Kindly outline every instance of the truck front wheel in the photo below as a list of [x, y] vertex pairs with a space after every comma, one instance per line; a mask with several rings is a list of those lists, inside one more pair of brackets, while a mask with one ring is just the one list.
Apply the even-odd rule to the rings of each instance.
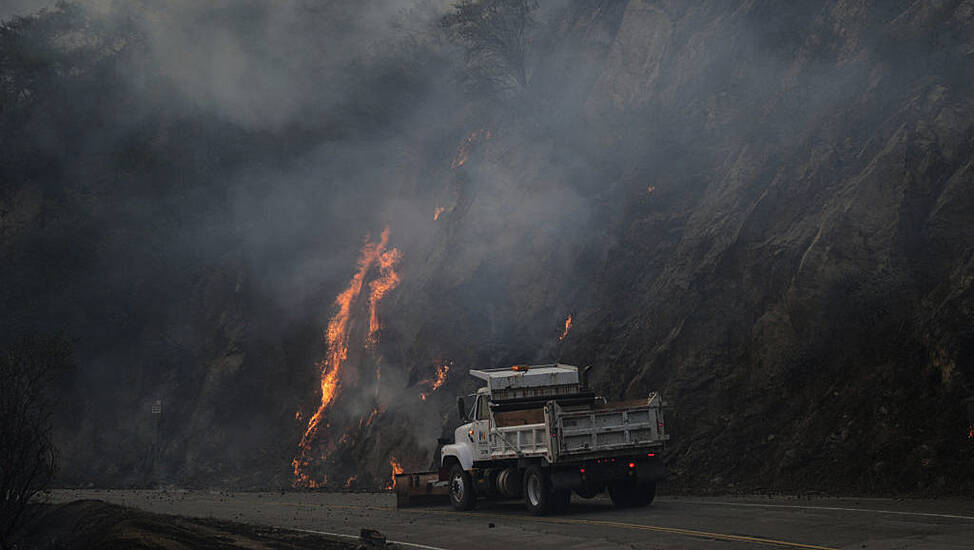
[[564, 490], [556, 491], [552, 487], [549, 475], [545, 470], [536, 466], [532, 466], [525, 472], [523, 480], [524, 485], [523, 491], [526, 507], [532, 514], [541, 515], [564, 510], [570, 501], [571, 490]]
[[450, 500], [453, 507], [459, 511], [465, 511], [473, 509], [476, 504], [476, 496], [474, 486], [470, 474], [464, 470], [461, 465], [458, 463], [453, 465], [450, 475]]

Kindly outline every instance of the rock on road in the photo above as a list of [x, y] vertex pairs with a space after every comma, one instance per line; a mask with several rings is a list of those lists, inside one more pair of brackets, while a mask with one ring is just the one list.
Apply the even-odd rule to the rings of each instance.
[[394, 495], [382, 493], [246, 492], [166, 490], [57, 490], [49, 494], [53, 503], [83, 499], [97, 499], [159, 513], [203, 517], [350, 536], [364, 527], [380, 530], [388, 539], [417, 547], [472, 550], [494, 548], [547, 548], [565, 550], [625, 547], [643, 549], [708, 548], [887, 549], [922, 548], [965, 549], [974, 547], [974, 501], [955, 499], [931, 500], [905, 500], [850, 498], [738, 498], [660, 497], [648, 508], [619, 510], [604, 496], [586, 501], [575, 496], [567, 514], [542, 517], [528, 516], [520, 502], [482, 502], [473, 513], [456, 512], [445, 504], [396, 510]]

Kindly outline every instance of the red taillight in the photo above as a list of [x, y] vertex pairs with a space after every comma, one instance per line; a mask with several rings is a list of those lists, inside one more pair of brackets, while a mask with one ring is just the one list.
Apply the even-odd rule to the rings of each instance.
[[581, 468], [579, 469], [580, 473], [585, 473], [585, 468]]
[[628, 466], [630, 467], [628, 468], [635, 468], [635, 464], [636, 463], [630, 462]]
[[648, 453], [647, 456], [650, 457], [655, 457], [655, 453]]

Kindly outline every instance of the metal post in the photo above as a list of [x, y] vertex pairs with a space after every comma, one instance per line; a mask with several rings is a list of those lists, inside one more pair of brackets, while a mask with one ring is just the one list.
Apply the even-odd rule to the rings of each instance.
[[154, 431], [152, 447], [150, 455], [151, 467], [150, 465], [149, 473], [154, 477], [157, 462], [160, 454], [159, 443], [160, 422], [162, 413], [162, 401], [158, 399], [153, 402], [151, 409], [151, 413], [154, 419]]

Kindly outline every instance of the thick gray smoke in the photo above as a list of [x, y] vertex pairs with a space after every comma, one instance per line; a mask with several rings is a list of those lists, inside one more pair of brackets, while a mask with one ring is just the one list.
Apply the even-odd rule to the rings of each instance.
[[[962, 237], [942, 229], [961, 225], [963, 160], [968, 153], [971, 12], [966, 3], [772, 2], [487, 2], [533, 9], [525, 21], [500, 18], [503, 47], [476, 48], [484, 33], [448, 0], [135, 1], [83, 0], [31, 16], [37, 3], [5, 2], [0, 67], [4, 70], [0, 175], [3, 330], [7, 333], [63, 334], [74, 341], [79, 369], [66, 394], [60, 435], [68, 482], [288, 485], [299, 440], [317, 404], [327, 325], [340, 309], [334, 299], [352, 283], [363, 244], [389, 228], [389, 246], [401, 250], [398, 285], [380, 301], [378, 343], [368, 341], [369, 286], [380, 274], [377, 266], [364, 274], [361, 298], [351, 306], [343, 384], [316, 449], [315, 475], [339, 486], [354, 473], [365, 487], [385, 484], [392, 454], [409, 468], [425, 466], [435, 439], [456, 422], [452, 396], [473, 389], [467, 369], [551, 360], [598, 365], [593, 381], [612, 398], [665, 388], [706, 421], [688, 425], [674, 452], [687, 464], [718, 467], [694, 454], [729, 435], [720, 430], [736, 396], [750, 396], [758, 414], [781, 419], [775, 430], [830, 439], [833, 409], [796, 428], [798, 414], [777, 414], [775, 407], [799, 406], [839, 371], [871, 376], [846, 364], [896, 365], [886, 387], [910, 380], [904, 357], [939, 357], [931, 371], [948, 373], [926, 398], [946, 403], [969, 388], [953, 319], [964, 319], [964, 273]], [[751, 452], [789, 465], [801, 441]], [[444, 386], [431, 393], [429, 379], [448, 361], [453, 365]], [[848, 406], [862, 420], [873, 402], [861, 398]], [[766, 441], [754, 428], [737, 427], [742, 441]], [[830, 355], [843, 337], [857, 353]], [[161, 419], [149, 413], [155, 399], [164, 402]], [[561, 339], [567, 315], [574, 314], [572, 333]], [[811, 364], [834, 374], [816, 379]]]
[[[396, 295], [420, 289], [427, 261], [448, 262], [458, 284], [483, 267], [486, 258], [508, 258], [489, 269], [521, 274], [514, 259], [564, 237], [577, 238], [588, 219], [586, 206], [576, 192], [562, 184], [569, 171], [527, 157], [511, 165], [511, 154], [535, 155], [528, 136], [516, 135], [511, 106], [462, 85], [463, 55], [439, 25], [452, 3], [431, 1], [309, 2], [125, 2], [89, 0], [50, 8], [38, 15], [40, 40], [82, 60], [71, 83], [86, 93], [63, 121], [27, 118], [23, 129], [63, 167], [62, 175], [32, 184], [77, 205], [79, 217], [52, 229], [79, 250], [77, 260], [57, 255], [39, 263], [22, 251], [25, 269], [11, 279], [11, 331], [63, 331], [76, 340], [80, 366], [73, 417], [82, 419], [64, 430], [66, 454], [78, 459], [66, 475], [107, 480], [200, 479], [214, 472], [232, 479], [249, 476], [254, 460], [232, 458], [228, 474], [223, 459], [251, 455], [286, 465], [302, 427], [293, 413], [314, 411], [316, 364], [328, 351], [321, 335], [336, 309], [332, 300], [349, 283], [363, 239], [391, 228], [391, 244], [403, 251], [403, 285], [383, 305], [389, 318]], [[418, 457], [440, 433], [442, 401], [418, 402], [419, 385], [437, 361], [449, 361], [451, 341], [439, 355], [394, 348], [396, 335], [416, 330], [399, 326], [378, 358], [356, 357], [344, 368], [362, 387], [336, 402], [338, 419], [353, 423], [375, 407], [412, 415]], [[470, 289], [489, 309], [506, 299], [506, 285], [477, 276]], [[383, 364], [385, 393], [374, 393], [366, 379], [377, 360]], [[515, 330], [503, 314], [491, 314], [487, 330], [505, 335]], [[566, 270], [568, 260], [541, 249], [548, 270]], [[275, 387], [254, 411], [240, 406], [267, 385]], [[121, 462], [93, 458], [122, 439]], [[453, 167], [469, 134], [484, 134], [469, 145], [469, 164]], [[146, 405], [159, 399], [167, 412], [157, 429]], [[53, 144], [43, 135], [74, 131], [70, 144]], [[41, 265], [57, 265], [33, 291]], [[66, 182], [75, 180], [90, 190], [79, 198]], [[362, 341], [361, 326], [352, 327], [355, 343]], [[9, 15], [31, 15], [11, 5]], [[69, 101], [53, 95], [48, 104]], [[453, 374], [462, 380], [466, 365]], [[414, 322], [410, 317], [386, 324]]]

